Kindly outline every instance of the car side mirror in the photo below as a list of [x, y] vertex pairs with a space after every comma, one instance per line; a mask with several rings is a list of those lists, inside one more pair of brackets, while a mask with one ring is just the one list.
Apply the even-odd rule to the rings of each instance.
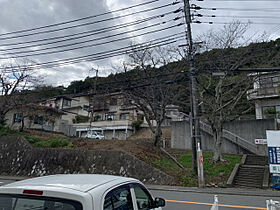
[[154, 207], [156, 208], [160, 207], [164, 207], [165, 205], [165, 200], [161, 198], [155, 198], [154, 203]]

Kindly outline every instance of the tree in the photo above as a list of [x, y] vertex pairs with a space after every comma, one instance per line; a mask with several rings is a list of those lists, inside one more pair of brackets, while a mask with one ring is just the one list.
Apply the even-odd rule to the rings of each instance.
[[28, 63], [23, 61], [21, 62], [15, 61], [8, 63], [2, 64], [0, 68], [0, 88], [1, 92], [0, 101], [0, 124], [5, 124], [5, 117], [8, 112], [21, 104], [22, 107], [25, 102], [25, 97], [21, 93], [26, 90], [31, 88], [41, 80], [37, 77], [35, 77], [35, 70], [30, 68]]
[[30, 123], [35, 121], [36, 117], [41, 117], [42, 123], [42, 129], [43, 127], [43, 121], [53, 123], [55, 122], [55, 118], [61, 115], [62, 115], [63, 112], [54, 108], [40, 105], [31, 103], [27, 104], [18, 104], [17, 106], [13, 107], [13, 110], [15, 110], [19, 113], [21, 114], [21, 124], [20, 131], [23, 131], [25, 126], [25, 119], [29, 118], [30, 122]]
[[[207, 121], [210, 125], [212, 129], [214, 137], [214, 154], [213, 161], [215, 162], [223, 160], [221, 150], [224, 124], [229, 121], [233, 120], [248, 112], [253, 108], [247, 101], [247, 91], [251, 88], [256, 78], [256, 75], [249, 75], [246, 73], [241, 73], [237, 74], [232, 71], [238, 68], [249, 63], [252, 56], [253, 49], [249, 48], [239, 48], [235, 49], [232, 47], [237, 47], [241, 45], [239, 41], [243, 39], [249, 25], [243, 25], [238, 21], [230, 24], [218, 32], [211, 32], [205, 37], [208, 41], [206, 43], [210, 44], [211, 48], [221, 48], [204, 53], [198, 57], [198, 68], [200, 72], [209, 70], [208, 73], [203, 74], [199, 74], [200, 98], [200, 103], [202, 115], [202, 119]], [[219, 74], [212, 73], [214, 72]]]
[[[138, 50], [132, 47], [132, 52], [129, 56], [128, 64], [124, 64], [124, 69], [126, 81], [126, 87], [123, 88], [123, 91], [132, 104], [142, 111], [151, 131], [153, 134], [153, 142], [154, 146], [158, 146], [162, 135], [162, 124], [166, 117], [166, 106], [172, 103], [175, 93], [173, 84], [176, 80], [177, 77], [176, 70], [179, 71], [179, 68], [171, 68], [169, 63], [175, 59], [175, 53], [167, 48], [146, 48], [143, 50]], [[134, 69], [129, 72], [128, 68]]]

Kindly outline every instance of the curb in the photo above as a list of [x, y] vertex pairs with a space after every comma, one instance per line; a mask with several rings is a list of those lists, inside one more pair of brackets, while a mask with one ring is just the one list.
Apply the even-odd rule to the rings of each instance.
[[253, 189], [233, 188], [205, 188], [189, 187], [169, 186], [148, 185], [146, 185], [149, 190], [158, 190], [162, 191], [179, 192], [190, 192], [195, 193], [214, 194], [234, 195], [253, 196], [272, 197], [279, 197], [280, 195], [280, 191], [264, 190], [252, 188]]

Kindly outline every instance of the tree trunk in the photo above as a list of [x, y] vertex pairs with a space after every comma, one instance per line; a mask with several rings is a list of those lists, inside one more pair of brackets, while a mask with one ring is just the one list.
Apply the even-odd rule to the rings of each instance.
[[222, 138], [222, 130], [223, 130], [221, 126], [217, 127], [219, 128], [215, 128], [213, 129], [214, 143], [214, 154], [213, 161], [215, 162], [222, 161], [222, 154], [221, 150]]
[[162, 135], [161, 124], [160, 125], [157, 121], [157, 124], [154, 135], [154, 146], [159, 146], [159, 143]]
[[21, 126], [19, 131], [22, 132], [24, 129], [24, 118], [22, 118], [21, 122]]
[[2, 111], [0, 111], [0, 123], [1, 125], [5, 125], [6, 124], [5, 113]]

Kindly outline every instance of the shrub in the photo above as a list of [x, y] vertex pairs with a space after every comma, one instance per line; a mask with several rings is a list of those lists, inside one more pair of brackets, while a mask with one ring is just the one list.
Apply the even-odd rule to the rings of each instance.
[[89, 117], [85, 116], [78, 115], [74, 117], [76, 118], [74, 120], [73, 118], [73, 123], [84, 123], [89, 121]]
[[137, 120], [138, 121], [134, 121], [132, 124], [132, 126], [136, 131], [140, 129], [140, 127], [143, 122], [142, 120]]
[[34, 146], [39, 147], [49, 147], [54, 148], [67, 147], [71, 147], [73, 146], [71, 142], [70, 143], [67, 139], [57, 138], [53, 138], [46, 140], [42, 140], [35, 142], [34, 141]]

